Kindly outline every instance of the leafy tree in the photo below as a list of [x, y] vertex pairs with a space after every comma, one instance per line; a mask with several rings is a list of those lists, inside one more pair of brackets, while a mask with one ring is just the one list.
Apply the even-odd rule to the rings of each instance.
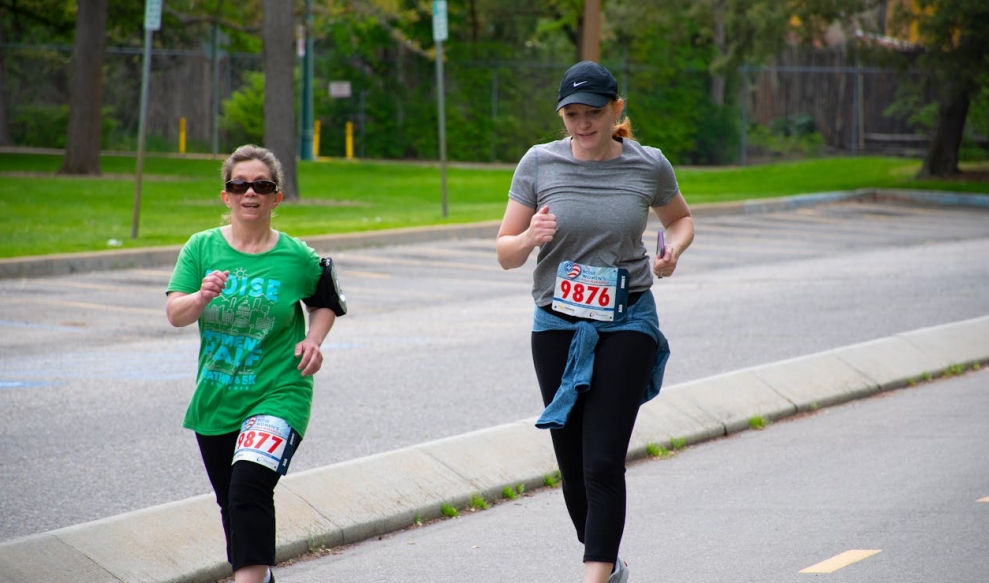
[[20, 0], [16, 2], [0, 2], [0, 145], [10, 145], [12, 141], [9, 123], [16, 117], [18, 112], [12, 108], [8, 100], [7, 78], [11, 70], [18, 68], [22, 65], [10, 56], [10, 51], [3, 48], [4, 43], [30, 44], [41, 43], [67, 43], [71, 42], [75, 25], [76, 10], [74, 0]]
[[698, 2], [688, 1], [681, 5], [684, 15], [698, 23], [696, 43], [708, 44], [714, 51], [708, 67], [711, 75], [711, 99], [716, 107], [724, 106], [727, 81], [726, 77], [734, 74], [744, 64], [760, 64], [779, 52], [785, 45], [789, 28], [788, 22], [791, 15], [788, 4], [777, 0], [703, 0]]
[[920, 172], [921, 177], [948, 176], [959, 173], [958, 161], [965, 127], [972, 101], [986, 88], [987, 77], [985, 73], [989, 64], [989, 4], [983, 0], [956, 0], [949, 2], [930, 0], [917, 0], [915, 11], [901, 6], [893, 13], [893, 24], [900, 31], [915, 29], [919, 43], [924, 49], [915, 55], [915, 65], [923, 71], [928, 87], [936, 91], [937, 119]]
[[[553, 54], [560, 50], [565, 48], [573, 51], [564, 61], [572, 60], [576, 62], [584, 59], [582, 52], [582, 42], [584, 31], [584, 0], [548, 0], [545, 4], [533, 39], [543, 48]], [[602, 1], [600, 10], [604, 11], [606, 3]]]

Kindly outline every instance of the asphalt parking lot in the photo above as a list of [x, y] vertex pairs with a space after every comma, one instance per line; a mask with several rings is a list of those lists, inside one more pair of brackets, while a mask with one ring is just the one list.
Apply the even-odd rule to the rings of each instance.
[[[173, 330], [164, 319], [164, 292], [171, 268], [167, 263], [128, 269], [0, 280], [0, 412], [8, 455], [0, 466], [0, 510], [4, 515], [0, 539], [7, 540], [210, 492], [192, 437], [180, 424], [194, 381], [197, 339], [194, 327]], [[868, 202], [840, 202], [756, 212], [698, 213], [696, 243], [683, 258], [677, 274], [654, 285], [661, 322], [674, 350], [666, 380], [673, 384], [930, 326], [989, 314], [989, 211], [978, 208]], [[352, 307], [323, 344], [327, 360], [317, 378], [313, 422], [292, 468], [301, 471], [530, 417], [541, 409], [527, 348], [531, 302], [528, 292], [531, 265], [505, 273], [495, 262], [491, 227], [450, 238], [335, 248], [331, 240], [313, 245], [336, 260]]]

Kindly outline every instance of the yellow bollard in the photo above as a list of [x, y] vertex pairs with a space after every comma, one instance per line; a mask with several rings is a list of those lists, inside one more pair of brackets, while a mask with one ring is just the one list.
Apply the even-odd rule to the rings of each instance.
[[182, 154], [186, 153], [186, 117], [181, 117], [179, 121], [179, 153]]
[[320, 134], [321, 124], [319, 120], [314, 120], [313, 145], [313, 160], [318, 159], [319, 155], [320, 138]]
[[346, 159], [353, 159], [353, 122], [349, 121], [346, 124]]

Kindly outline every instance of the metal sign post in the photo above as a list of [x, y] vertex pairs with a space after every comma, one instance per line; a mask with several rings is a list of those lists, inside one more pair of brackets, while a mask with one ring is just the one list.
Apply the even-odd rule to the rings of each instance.
[[314, 139], [314, 95], [313, 88], [314, 66], [314, 44], [312, 32], [313, 25], [312, 0], [305, 0], [305, 27], [301, 28], [304, 38], [304, 43], [300, 43], [300, 49], [304, 50], [302, 57], [302, 82], [300, 116], [301, 127], [300, 138], [300, 160], [310, 161], [314, 159], [313, 143]]
[[132, 221], [131, 238], [136, 239], [138, 235], [140, 208], [145, 142], [147, 105], [150, 68], [152, 36], [154, 31], [160, 30], [161, 22], [162, 0], [146, 0], [146, 6], [144, 26], [145, 32], [142, 79], [140, 101], [139, 128], [135, 177], [135, 191]]
[[446, 219], [448, 215], [447, 204], [446, 153], [446, 138], [444, 95], [443, 49], [442, 42], [448, 38], [447, 5], [446, 0], [434, 0], [432, 5], [433, 19], [433, 35], [436, 46], [436, 63], [438, 110], [439, 138], [441, 178], [442, 216]]

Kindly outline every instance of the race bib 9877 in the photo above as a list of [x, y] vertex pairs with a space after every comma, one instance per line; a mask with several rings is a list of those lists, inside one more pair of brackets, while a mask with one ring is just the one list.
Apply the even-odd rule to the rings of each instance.
[[242, 460], [260, 464], [281, 474], [285, 475], [299, 440], [298, 436], [285, 420], [277, 417], [266, 415], [256, 415], [245, 420], [241, 428], [233, 458], [234, 463]]

